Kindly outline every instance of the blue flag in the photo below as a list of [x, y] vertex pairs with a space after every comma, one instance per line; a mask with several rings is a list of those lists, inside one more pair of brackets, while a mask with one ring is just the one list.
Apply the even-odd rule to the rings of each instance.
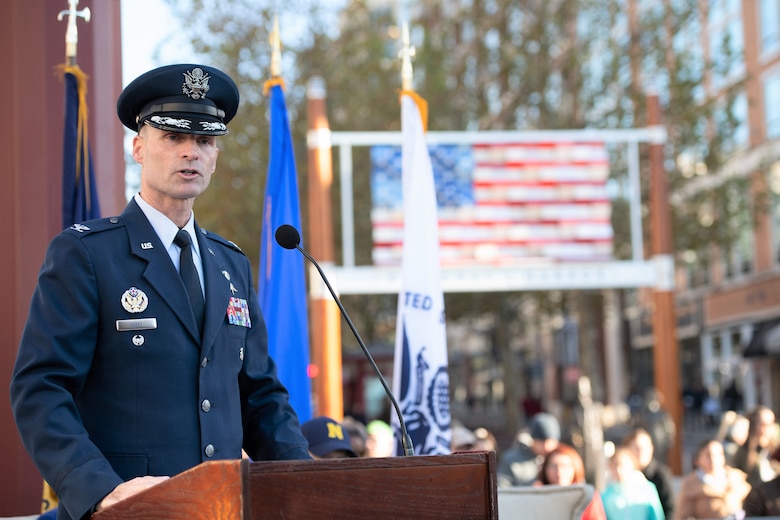
[[99, 218], [100, 212], [97, 189], [94, 177], [94, 171], [88, 139], [86, 92], [86, 76], [77, 65], [64, 67], [65, 95], [65, 111], [63, 145], [62, 210], [62, 220], [63, 228], [91, 219]]
[[290, 393], [290, 401], [302, 423], [311, 418], [311, 384], [308, 376], [309, 354], [309, 339], [304, 258], [299, 252], [285, 250], [275, 242], [275, 231], [281, 224], [290, 224], [301, 232], [301, 220], [296, 169], [289, 120], [281, 81], [270, 80], [270, 155], [264, 204], [260, 259], [258, 296], [267, 326], [269, 353], [277, 364], [279, 377]]

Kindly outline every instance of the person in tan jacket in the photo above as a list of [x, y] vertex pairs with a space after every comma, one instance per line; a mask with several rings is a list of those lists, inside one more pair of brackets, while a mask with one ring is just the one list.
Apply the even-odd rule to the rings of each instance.
[[698, 446], [693, 459], [693, 470], [685, 476], [681, 482], [674, 513], [674, 520], [721, 518], [742, 511], [743, 502], [751, 489], [744, 472], [726, 465], [724, 449], [721, 443], [715, 439], [709, 439]]

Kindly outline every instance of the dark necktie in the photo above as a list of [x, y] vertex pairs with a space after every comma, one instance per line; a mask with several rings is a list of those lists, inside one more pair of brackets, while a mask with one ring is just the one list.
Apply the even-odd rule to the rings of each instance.
[[188, 293], [189, 299], [199, 330], [202, 335], [205, 305], [199, 277], [193, 261], [192, 246], [191, 237], [187, 231], [180, 229], [177, 234], [173, 242], [181, 248], [180, 259], [180, 275]]

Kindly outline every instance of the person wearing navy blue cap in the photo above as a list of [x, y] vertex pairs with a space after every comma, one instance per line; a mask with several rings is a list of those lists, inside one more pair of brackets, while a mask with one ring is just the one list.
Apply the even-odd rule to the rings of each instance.
[[342, 424], [331, 418], [326, 416], [318, 416], [302, 424], [302, 432], [309, 444], [309, 453], [316, 459], [345, 458], [358, 457], [352, 447], [350, 436], [347, 430]]
[[267, 333], [255, 293], [250, 262], [235, 244], [198, 226], [192, 209], [194, 201], [207, 188], [218, 161], [218, 137], [224, 135], [239, 106], [239, 91], [233, 80], [220, 70], [203, 65], [187, 64], [162, 67], [146, 73], [129, 83], [117, 100], [119, 121], [135, 132], [132, 155], [141, 166], [141, 188], [121, 215], [74, 224], [51, 241], [41, 270], [13, 371], [10, 393], [14, 417], [24, 444], [42, 474], [60, 498], [57, 519], [80, 519], [207, 460], [242, 458], [242, 448], [252, 460], [309, 459], [308, 445], [267, 349]]

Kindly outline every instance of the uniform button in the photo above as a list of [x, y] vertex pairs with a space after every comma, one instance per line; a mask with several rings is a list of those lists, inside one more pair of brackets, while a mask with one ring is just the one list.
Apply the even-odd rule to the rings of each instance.
[[215, 449], [213, 445], [209, 444], [205, 447], [204, 451], [205, 455], [210, 458], [214, 455]]
[[209, 400], [207, 399], [206, 399], [202, 401], [201, 406], [202, 410], [205, 412], [209, 412], [211, 408], [211, 404]]
[[207, 366], [208, 362], [208, 358], [206, 357], [204, 357], [201, 363], [201, 367], [204, 368]]
[[115, 224], [119, 222], [119, 219], [116, 217], [111, 217], [109, 220], [110, 223]]

